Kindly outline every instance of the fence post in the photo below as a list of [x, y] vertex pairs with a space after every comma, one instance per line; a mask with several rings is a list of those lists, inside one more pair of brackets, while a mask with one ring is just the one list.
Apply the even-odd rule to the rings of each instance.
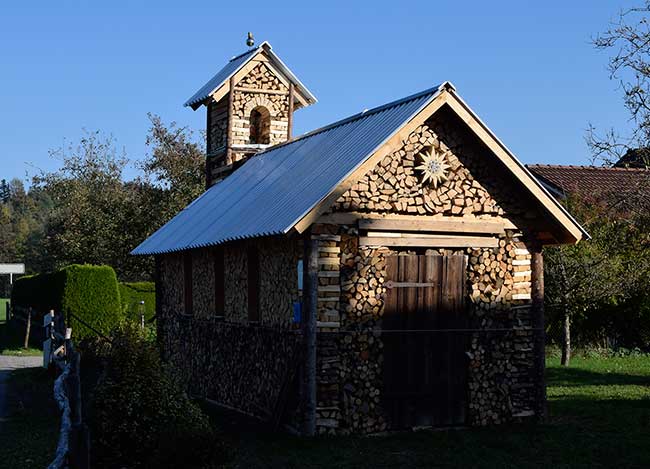
[[24, 349], [27, 349], [29, 345], [30, 334], [31, 330], [31, 324], [32, 308], [30, 307], [29, 306], [26, 324], [26, 331], [24, 341]]
[[139, 303], [139, 309], [140, 321], [141, 329], [145, 329], [145, 303], [142, 299]]
[[80, 356], [79, 352], [75, 350], [71, 339], [72, 333], [72, 328], [66, 328], [65, 341], [66, 360], [70, 363], [70, 372], [67, 378], [66, 386], [70, 408], [71, 425], [69, 443], [69, 457], [71, 469], [87, 469], [90, 467], [89, 456], [89, 433], [87, 427], [83, 424], [82, 417], [82, 407], [80, 373]]

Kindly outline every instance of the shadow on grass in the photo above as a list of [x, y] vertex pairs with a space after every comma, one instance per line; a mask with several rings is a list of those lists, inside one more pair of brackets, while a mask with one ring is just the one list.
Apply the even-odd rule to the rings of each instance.
[[564, 467], [569, 468], [650, 467], [650, 447], [647, 443], [647, 436], [650, 429], [650, 401], [642, 399], [595, 401], [592, 396], [562, 397], [551, 402], [551, 418], [547, 424], [511, 424], [492, 427], [393, 433], [369, 437], [357, 436], [322, 437], [311, 439], [295, 437], [279, 431], [273, 432], [263, 424], [235, 413], [211, 408], [207, 409], [214, 424], [234, 446], [236, 455], [233, 467], [308, 468], [382, 468], [405, 467], [418, 468], [451, 467], [494, 468], [510, 467], [516, 468]]
[[614, 385], [641, 385], [650, 386], [650, 376], [646, 375], [635, 375], [620, 373], [611, 373], [592, 371], [579, 368], [565, 367], [551, 367], [546, 370], [547, 385], [552, 386], [591, 386]]
[[53, 375], [46, 370], [39, 368], [13, 370], [9, 378], [8, 415], [0, 426], [0, 436], [1, 446], [0, 469], [21, 469], [43, 468], [51, 461], [56, 447], [59, 430], [59, 415], [57, 406], [53, 398]]
[[[0, 323], [0, 355], [9, 352], [13, 354], [19, 354], [20, 351], [23, 350], [25, 334], [25, 325], [21, 322], [12, 320], [8, 322]], [[29, 349], [25, 350], [25, 354], [29, 355], [38, 354], [42, 347], [36, 329], [37, 325], [32, 324], [32, 326], [34, 333], [30, 334]]]

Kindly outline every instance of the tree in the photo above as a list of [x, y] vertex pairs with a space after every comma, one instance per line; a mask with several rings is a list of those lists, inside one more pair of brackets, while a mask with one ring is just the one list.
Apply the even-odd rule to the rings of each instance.
[[602, 205], [594, 203], [590, 204], [578, 197], [571, 197], [566, 202], [569, 210], [580, 219], [592, 236], [592, 240], [574, 245], [564, 245], [545, 249], [545, 302], [549, 310], [558, 312], [562, 319], [563, 335], [561, 365], [569, 366], [571, 355], [571, 325], [575, 318], [585, 315], [617, 300], [625, 291], [625, 259], [618, 245], [622, 242], [622, 234], [617, 228], [617, 224], [607, 217]]
[[[636, 7], [620, 12], [617, 21], [613, 22], [608, 29], [594, 38], [593, 43], [598, 50], [613, 52], [609, 60], [608, 68], [611, 78], [618, 81], [623, 94], [623, 102], [630, 115], [632, 126], [628, 135], [624, 135], [612, 128], [600, 135], [592, 125], [587, 133], [587, 142], [595, 158], [609, 164], [616, 163], [630, 151], [636, 151], [650, 147], [650, 28], [648, 20], [650, 13], [650, 0], [645, 0], [642, 6]], [[643, 160], [648, 160], [647, 152], [641, 151]]]
[[0, 179], [0, 203], [7, 203], [9, 199], [10, 195], [10, 190], [6, 180], [2, 179], [1, 181]]
[[98, 132], [88, 132], [79, 142], [50, 153], [61, 161], [61, 168], [56, 172], [42, 173], [33, 178], [34, 188], [48, 194], [52, 201], [52, 210], [46, 224], [42, 247], [52, 262], [51, 268], [59, 268], [71, 263], [109, 264], [119, 271], [126, 272], [128, 253], [132, 247], [128, 244], [129, 236], [128, 206], [137, 202], [125, 188], [122, 178], [124, 169], [128, 161], [124, 154], [116, 149], [113, 139]]
[[[602, 316], [599, 330], [606, 331], [605, 324], [614, 324], [619, 334], [624, 330], [630, 316], [638, 319], [644, 304], [650, 305], [650, 296], [645, 291], [650, 268], [650, 171], [648, 176], [613, 192], [596, 194], [574, 194], [567, 202], [568, 207], [586, 227], [594, 239], [575, 246], [565, 246], [546, 249], [547, 302], [550, 311], [560, 309], [564, 332], [562, 364], [569, 365], [571, 349], [571, 324], [576, 320], [593, 323], [595, 317]], [[592, 41], [597, 49], [614, 52], [609, 61], [610, 78], [618, 81], [623, 92], [623, 102], [630, 115], [632, 127], [627, 134], [611, 129], [601, 134], [591, 124], [587, 133], [586, 140], [595, 160], [608, 166], [633, 163], [636, 168], [647, 165], [650, 146], [650, 31], [647, 18], [650, 13], [650, 0], [646, 0], [642, 6], [622, 11], [617, 20]]]
[[131, 256], [130, 251], [204, 191], [203, 170], [205, 158], [201, 144], [194, 141], [192, 132], [173, 123], [166, 127], [158, 116], [150, 115], [152, 125], [147, 140], [149, 151], [143, 160], [136, 163], [136, 167], [143, 171], [143, 175], [130, 181], [124, 181], [124, 171], [129, 162], [124, 152], [117, 149], [114, 139], [99, 132], [86, 132], [79, 142], [51, 152], [51, 156], [60, 160], [61, 168], [53, 172], [42, 172], [33, 178], [31, 193], [37, 201], [39, 195], [45, 194], [51, 202], [43, 231], [27, 231], [20, 244], [25, 253], [41, 253], [40, 259], [31, 259], [37, 264], [50, 270], [74, 263], [108, 264], [114, 268], [121, 279], [133, 281], [151, 279], [154, 261], [149, 257]]
[[139, 166], [144, 172], [144, 178], [147, 183], [158, 190], [161, 221], [166, 222], [202, 193], [205, 188], [205, 149], [203, 145], [203, 139], [197, 142], [192, 131], [185, 127], [179, 127], [172, 121], [167, 127], [157, 115], [149, 114], [151, 125], [146, 142], [150, 150]]

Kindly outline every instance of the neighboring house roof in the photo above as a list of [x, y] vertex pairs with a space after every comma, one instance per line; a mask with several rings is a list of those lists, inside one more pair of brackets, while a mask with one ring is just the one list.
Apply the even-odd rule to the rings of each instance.
[[184, 106], [188, 106], [197, 107], [230, 79], [235, 74], [259, 53], [263, 51], [269, 56], [275, 66], [292, 82], [299, 92], [305, 96], [310, 104], [317, 102], [316, 98], [300, 81], [273, 51], [271, 45], [265, 41], [262, 44], [244, 53], [234, 57], [214, 76], [191, 97], [185, 102]]
[[650, 148], [645, 147], [643, 148], [631, 148], [626, 151], [625, 155], [618, 160], [614, 165], [614, 167], [627, 168], [646, 168], [650, 167]]
[[560, 197], [565, 197], [569, 194], [574, 194], [591, 197], [601, 197], [613, 194], [619, 194], [627, 192], [647, 192], [650, 196], [650, 170], [638, 168], [615, 168], [591, 166], [555, 165], [528, 165], [529, 170], [545, 185], [553, 192]]
[[264, 151], [251, 158], [224, 180], [213, 186], [137, 247], [131, 254], [144, 255], [165, 253], [209, 246], [240, 239], [285, 234], [294, 228], [300, 233], [336, 200], [342, 187], [359, 178], [394, 146], [398, 146], [409, 133], [444, 105], [448, 105], [494, 153], [544, 208], [563, 230], [556, 233], [561, 242], [575, 242], [589, 236], [584, 230], [477, 117], [459, 97], [451, 83], [446, 82], [439, 86], [345, 119]]

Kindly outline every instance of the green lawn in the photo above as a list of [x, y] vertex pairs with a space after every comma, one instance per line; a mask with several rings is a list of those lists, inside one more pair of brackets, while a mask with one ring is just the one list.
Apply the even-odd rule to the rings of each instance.
[[[548, 365], [548, 391], [551, 416], [547, 424], [539, 425], [514, 425], [489, 428], [393, 434], [385, 436], [302, 439], [279, 433], [272, 434], [255, 431], [245, 427], [231, 427], [227, 438], [234, 447], [234, 457], [229, 467], [316, 468], [391, 468], [398, 467], [421, 468], [450, 467], [485, 468], [650, 468], [650, 356], [631, 356], [623, 358], [576, 358], [570, 368], [561, 368], [554, 358]], [[44, 467], [53, 454], [58, 430], [58, 413], [51, 397], [52, 380], [44, 369], [19, 370], [12, 375], [13, 387], [22, 402], [8, 421], [2, 423], [2, 439], [0, 468], [21, 468]], [[225, 416], [214, 414], [217, 421]]]
[[561, 368], [557, 360], [551, 358], [548, 367], [549, 422], [542, 425], [515, 425], [478, 429], [442, 431], [423, 431], [413, 434], [398, 434], [365, 438], [343, 437], [308, 440], [282, 435], [256, 434], [242, 429], [233, 439], [237, 448], [232, 467], [335, 468], [456, 467], [489, 468], [650, 468], [650, 356], [639, 357], [575, 359], [570, 369]]
[[0, 424], [0, 469], [40, 469], [45, 467], [53, 460], [59, 432], [60, 418], [57, 406], [53, 398], [53, 381], [47, 370], [40, 368], [14, 370], [9, 378], [10, 392], [10, 400], [13, 404], [10, 410], [10, 416]]
[[[31, 356], [42, 355], [42, 349], [35, 346], [36, 344], [33, 337], [28, 348], [24, 349], [25, 324], [17, 321], [11, 321], [9, 322], [0, 322], [0, 355]], [[35, 333], [40, 324], [34, 322], [32, 325], [32, 333]]]
[[0, 298], [0, 322], [2, 322], [6, 321], [6, 312], [7, 304], [9, 303], [9, 299], [4, 298]]

